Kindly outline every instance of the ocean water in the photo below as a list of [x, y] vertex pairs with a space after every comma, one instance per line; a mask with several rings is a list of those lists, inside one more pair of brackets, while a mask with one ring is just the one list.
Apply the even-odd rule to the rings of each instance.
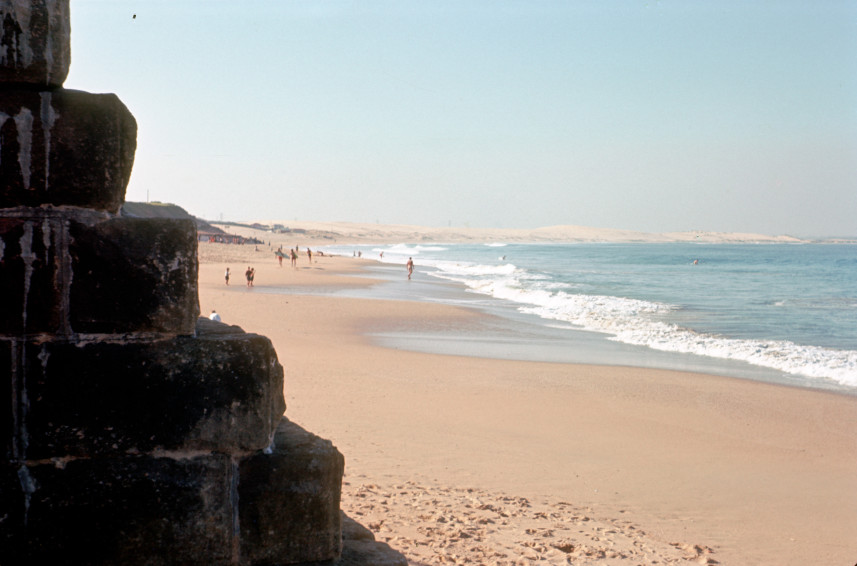
[[[634, 365], [633, 356], [647, 357], [646, 352], [670, 352], [673, 358], [699, 362], [729, 360], [739, 366], [767, 370], [769, 375], [795, 376], [801, 384], [857, 393], [857, 245], [812, 244], [624, 244], [602, 243], [562, 244], [509, 244], [456, 244], [326, 247], [325, 252], [351, 256], [356, 252], [396, 268], [395, 279], [400, 280], [408, 257], [412, 257], [418, 270], [414, 280], [444, 282], [467, 293], [474, 307], [516, 313], [552, 331], [551, 339], [563, 333], [591, 333], [591, 345], [599, 340], [626, 345], [624, 363]], [[461, 296], [445, 292], [443, 284], [423, 288], [424, 298], [461, 303]], [[595, 362], [611, 363], [609, 347], [601, 360]]]

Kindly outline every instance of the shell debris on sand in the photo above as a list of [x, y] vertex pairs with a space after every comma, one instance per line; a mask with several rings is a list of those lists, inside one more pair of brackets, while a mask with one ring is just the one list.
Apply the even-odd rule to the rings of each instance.
[[345, 512], [370, 528], [378, 540], [385, 542], [406, 556], [411, 566], [454, 565], [518, 566], [537, 563], [549, 565], [572, 564], [624, 565], [651, 564], [669, 565], [692, 564], [717, 564], [712, 548], [694, 544], [661, 541], [626, 520], [592, 518], [592, 510], [564, 502], [536, 501], [478, 489], [438, 486], [429, 481], [411, 481], [386, 485], [345, 481], [343, 485], [342, 507]]

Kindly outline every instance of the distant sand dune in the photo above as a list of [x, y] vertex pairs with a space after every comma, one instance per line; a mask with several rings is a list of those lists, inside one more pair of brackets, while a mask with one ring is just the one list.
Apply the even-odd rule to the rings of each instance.
[[273, 234], [268, 231], [230, 225], [214, 224], [230, 232], [262, 239], [311, 241], [318, 245], [334, 243], [395, 243], [442, 242], [453, 243], [482, 242], [536, 243], [543, 242], [632, 242], [649, 243], [672, 242], [738, 243], [798, 243], [806, 241], [786, 235], [775, 236], [747, 233], [727, 233], [704, 231], [653, 233], [579, 226], [555, 226], [532, 229], [502, 229], [451, 227], [441, 228], [406, 225], [394, 225], [340, 222], [320, 222], [298, 221], [290, 223], [282, 220], [265, 220], [256, 223], [266, 226], [282, 225], [288, 227], [291, 232]]

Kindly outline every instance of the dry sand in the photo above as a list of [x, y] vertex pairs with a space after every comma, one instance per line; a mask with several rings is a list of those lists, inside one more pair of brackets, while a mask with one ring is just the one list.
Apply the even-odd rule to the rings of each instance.
[[[225, 322], [271, 338], [286, 372], [287, 416], [311, 431], [333, 441], [347, 459], [342, 508], [408, 557], [411, 564], [605, 564], [852, 565], [857, 558], [857, 397], [702, 375], [631, 368], [506, 361], [416, 353], [376, 347], [366, 333], [391, 328], [478, 328], [485, 317], [469, 310], [433, 304], [301, 294], [346, 285], [372, 285], [372, 279], [354, 277], [366, 260], [300, 256], [297, 269], [279, 266], [268, 246], [235, 246], [200, 244], [200, 304], [203, 314], [216, 308]], [[247, 289], [242, 275], [248, 264], [256, 267], [255, 289]], [[288, 246], [322, 243], [290, 235]], [[222, 280], [226, 264], [233, 268], [232, 286]], [[266, 292], [288, 287], [292, 294]]]

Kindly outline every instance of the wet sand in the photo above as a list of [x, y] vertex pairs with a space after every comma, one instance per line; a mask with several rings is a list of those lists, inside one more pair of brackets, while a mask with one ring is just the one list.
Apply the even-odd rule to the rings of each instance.
[[[271, 338], [286, 372], [287, 416], [309, 430], [333, 441], [347, 459], [342, 508], [408, 557], [412, 564], [527, 564], [538, 560], [550, 564], [852, 564], [857, 558], [857, 397], [697, 374], [636, 368], [526, 362], [429, 354], [379, 347], [366, 334], [394, 330], [478, 329], [481, 314], [468, 309], [421, 302], [306, 294], [306, 290], [371, 285], [373, 280], [354, 276], [366, 261], [316, 256], [310, 264], [303, 251], [318, 242], [298, 240], [302, 253], [294, 270], [286, 259], [282, 268], [268, 247], [200, 244], [200, 305], [204, 315], [215, 308], [226, 322]], [[255, 287], [248, 290], [242, 275], [248, 264], [256, 267]], [[232, 285], [225, 287], [222, 275], [227, 263], [233, 269]], [[268, 292], [285, 287], [293, 294]]]

